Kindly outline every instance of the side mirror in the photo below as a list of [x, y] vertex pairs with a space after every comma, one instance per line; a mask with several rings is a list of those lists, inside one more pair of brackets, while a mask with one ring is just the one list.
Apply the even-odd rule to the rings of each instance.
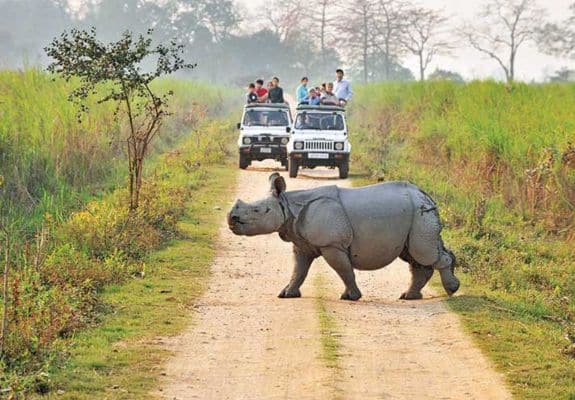
[[291, 128], [292, 127], [288, 126], [286, 128], [286, 133], [290, 133], [291, 132]]
[[239, 130], [241, 128], [241, 124], [239, 121], [237, 124], [237, 129]]

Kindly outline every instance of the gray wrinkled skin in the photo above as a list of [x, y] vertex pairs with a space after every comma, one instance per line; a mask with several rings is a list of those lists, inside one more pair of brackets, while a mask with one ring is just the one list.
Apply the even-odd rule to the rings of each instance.
[[399, 257], [409, 263], [412, 276], [410, 287], [399, 298], [409, 300], [422, 298], [421, 289], [427, 284], [435, 269], [439, 271], [444, 289], [450, 295], [458, 290], [460, 281], [453, 275], [455, 260], [453, 253], [445, 248], [440, 234], [442, 229], [436, 205], [430, 197], [414, 185], [404, 182], [391, 182], [353, 189], [348, 189], [329, 186], [314, 189], [286, 192], [285, 180], [277, 173], [270, 175], [271, 195], [264, 199], [250, 204], [237, 200], [228, 215], [228, 224], [234, 234], [250, 236], [278, 232], [282, 239], [293, 243], [295, 265], [291, 280], [278, 296], [283, 298], [300, 297], [300, 289], [315, 258], [322, 256], [344, 281], [345, 289], [341, 299], [358, 300], [362, 295], [355, 281], [354, 270], [376, 270], [384, 267]]

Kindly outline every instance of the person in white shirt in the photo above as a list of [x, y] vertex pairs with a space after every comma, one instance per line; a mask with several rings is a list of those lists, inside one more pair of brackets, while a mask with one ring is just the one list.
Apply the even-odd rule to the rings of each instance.
[[350, 82], [347, 80], [343, 79], [344, 73], [342, 69], [336, 69], [336, 80], [334, 83], [334, 92], [335, 96], [339, 99], [340, 105], [345, 106], [347, 102], [351, 100], [353, 94]]

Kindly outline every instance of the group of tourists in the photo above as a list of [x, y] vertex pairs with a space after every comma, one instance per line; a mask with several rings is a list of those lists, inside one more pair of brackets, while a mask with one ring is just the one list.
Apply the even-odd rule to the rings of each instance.
[[[305, 77], [302, 78], [299, 85], [296, 90], [296, 100], [298, 105], [306, 104], [309, 105], [330, 105], [345, 106], [351, 99], [353, 94], [350, 82], [344, 78], [344, 73], [342, 69], [336, 69], [336, 79], [334, 82], [322, 83], [320, 86], [308, 88], [309, 78]], [[246, 95], [246, 100], [248, 104], [255, 103], [285, 103], [283, 90], [279, 85], [279, 78], [274, 77], [265, 88], [263, 79], [259, 79], [254, 83], [248, 84], [248, 91]]]
[[246, 95], [246, 100], [248, 104], [253, 103], [286, 103], [283, 94], [283, 89], [279, 85], [279, 78], [273, 77], [266, 87], [264, 87], [264, 80], [260, 79], [256, 80], [255, 84], [251, 82], [248, 86], [248, 92]]

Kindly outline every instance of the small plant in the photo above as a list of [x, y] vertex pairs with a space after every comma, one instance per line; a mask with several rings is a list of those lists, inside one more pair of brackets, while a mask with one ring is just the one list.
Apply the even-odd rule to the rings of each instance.
[[[98, 103], [116, 102], [116, 117], [121, 110], [126, 114], [128, 122], [128, 135], [126, 139], [129, 173], [130, 211], [138, 208], [142, 184], [143, 164], [150, 144], [159, 131], [164, 119], [167, 115], [168, 99], [173, 93], [170, 91], [159, 96], [151, 88], [152, 82], [159, 77], [171, 74], [181, 69], [196, 67], [187, 63], [182, 59], [183, 46], [173, 41], [168, 45], [160, 44], [152, 48], [151, 29], [146, 36], [140, 35], [136, 37], [129, 31], [125, 31], [118, 42], [104, 43], [97, 39], [96, 28], [89, 31], [74, 29], [56, 38], [45, 49], [46, 53], [55, 60], [47, 67], [50, 72], [62, 75], [68, 81], [76, 77], [81, 83], [70, 95], [69, 99], [79, 103], [81, 112], [88, 112], [86, 101], [89, 96], [98, 93], [100, 97]], [[155, 67], [148, 69], [147, 64], [155, 61]]]

